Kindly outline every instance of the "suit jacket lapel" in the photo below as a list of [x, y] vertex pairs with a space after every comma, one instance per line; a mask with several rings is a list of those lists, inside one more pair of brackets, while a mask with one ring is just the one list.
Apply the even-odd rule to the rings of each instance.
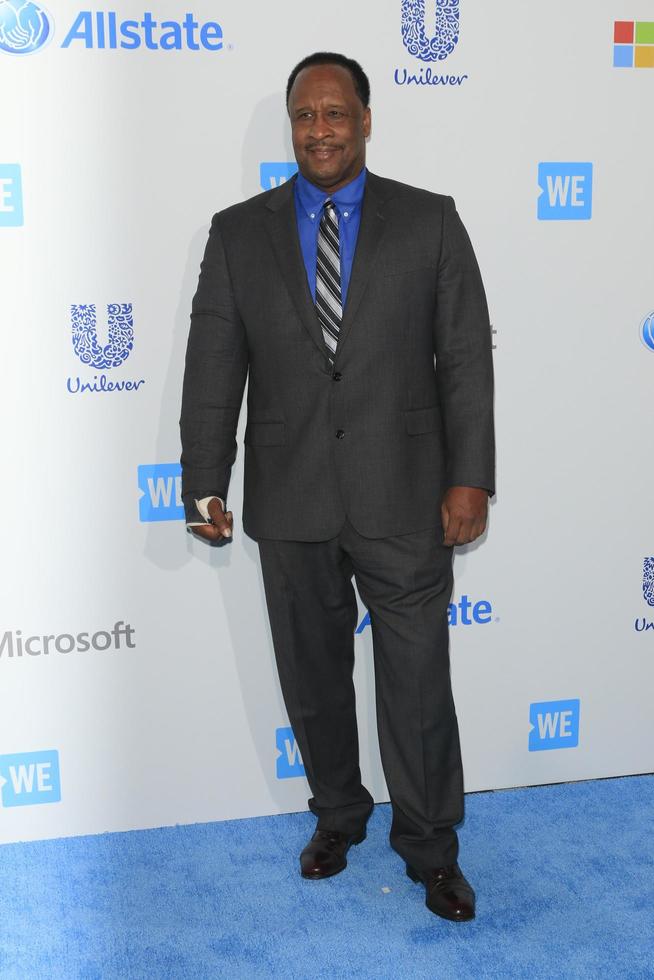
[[267, 226], [282, 276], [305, 328], [323, 356], [326, 361], [326, 351], [321, 329], [308, 285], [306, 272], [299, 242], [296, 213], [294, 203], [294, 180], [289, 180], [268, 198], [266, 205], [269, 211]]
[[383, 181], [369, 171], [367, 175], [360, 224], [345, 308], [342, 319], [335, 361], [337, 362], [351, 330], [357, 311], [370, 277], [373, 267], [386, 227], [386, 223], [382, 210], [384, 200]]
[[[325, 358], [326, 350], [321, 328], [309, 288], [298, 236], [294, 199], [294, 179], [288, 181], [268, 198], [266, 205], [269, 212], [266, 224], [282, 276], [304, 326], [321, 354]], [[335, 361], [337, 362], [350, 332], [359, 306], [369, 280], [386, 227], [383, 206], [388, 194], [388, 183], [368, 171], [362, 207], [362, 213], [346, 304], [342, 320]]]

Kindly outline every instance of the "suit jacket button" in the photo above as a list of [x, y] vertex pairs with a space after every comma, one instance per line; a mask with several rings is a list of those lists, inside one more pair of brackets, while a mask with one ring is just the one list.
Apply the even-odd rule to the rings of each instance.
[[342, 378], [342, 374], [339, 372], [334, 372], [332, 376], [333, 380], [336, 381], [340, 381]]
[[341, 429], [340, 429], [336, 431], [336, 437], [337, 439], [341, 439], [345, 437], [345, 431]]

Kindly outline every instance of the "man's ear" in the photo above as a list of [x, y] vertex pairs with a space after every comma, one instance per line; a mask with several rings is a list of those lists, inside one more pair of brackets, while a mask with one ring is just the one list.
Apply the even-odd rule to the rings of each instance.
[[371, 129], [371, 112], [370, 107], [366, 107], [364, 111], [363, 126], [364, 137], [367, 139], [370, 135]]

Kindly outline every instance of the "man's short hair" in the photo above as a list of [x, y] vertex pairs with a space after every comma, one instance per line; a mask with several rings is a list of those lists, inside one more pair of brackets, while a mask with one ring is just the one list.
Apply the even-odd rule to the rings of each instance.
[[369, 107], [370, 97], [370, 81], [358, 62], [339, 53], [329, 52], [316, 52], [306, 57], [295, 66], [288, 79], [286, 91], [286, 104], [288, 108], [290, 92], [297, 75], [305, 68], [320, 65], [337, 65], [346, 69], [351, 75], [356, 93], [365, 108]]

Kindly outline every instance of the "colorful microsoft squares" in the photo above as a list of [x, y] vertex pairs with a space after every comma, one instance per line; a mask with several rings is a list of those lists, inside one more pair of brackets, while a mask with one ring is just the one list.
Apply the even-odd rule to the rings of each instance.
[[616, 21], [614, 24], [614, 42], [617, 44], [634, 44], [634, 21]]
[[634, 57], [634, 45], [616, 45], [614, 45], [613, 67], [625, 67], [629, 68], [633, 67]]
[[623, 68], [654, 68], [654, 22], [614, 21], [614, 28], [613, 66]]

